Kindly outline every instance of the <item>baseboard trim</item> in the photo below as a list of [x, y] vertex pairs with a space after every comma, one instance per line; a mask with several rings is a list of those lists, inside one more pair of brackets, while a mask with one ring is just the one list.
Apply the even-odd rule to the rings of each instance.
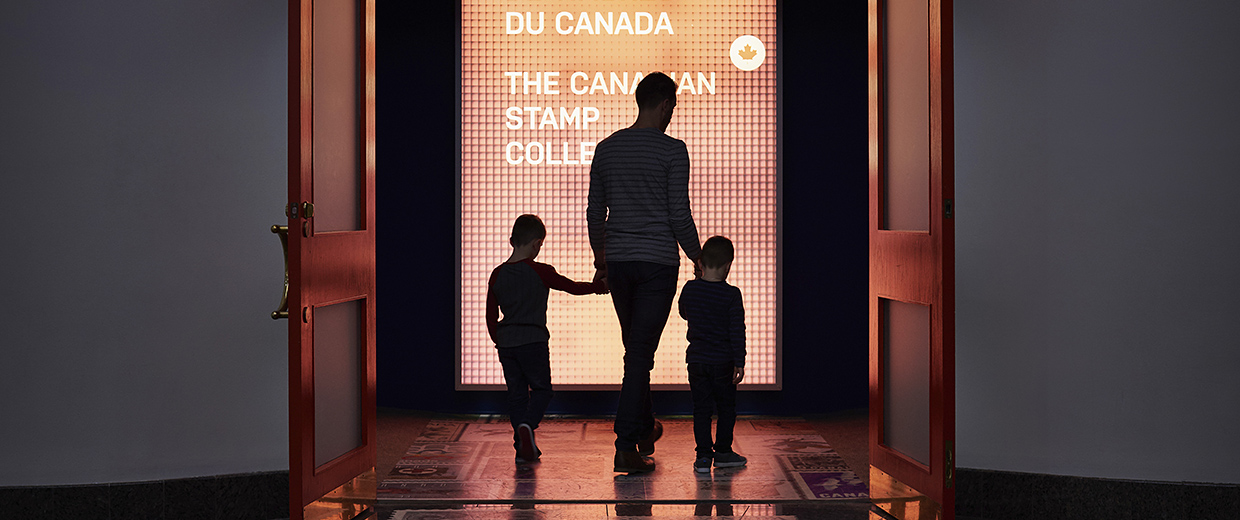
[[56, 486], [0, 487], [0, 502], [5, 510], [0, 515], [6, 518], [28, 518], [100, 520], [131, 518], [178, 520], [188, 518], [219, 518], [249, 520], [269, 520], [289, 517], [289, 471], [278, 471], [140, 482]]
[[956, 468], [955, 513], [961, 516], [1003, 520], [1044, 519], [1152, 518], [1235, 519], [1240, 507], [1240, 485], [1124, 480]]

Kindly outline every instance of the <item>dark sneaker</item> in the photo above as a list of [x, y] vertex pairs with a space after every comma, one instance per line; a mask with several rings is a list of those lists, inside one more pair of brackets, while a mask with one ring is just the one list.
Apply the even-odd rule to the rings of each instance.
[[518, 461], [523, 462], [532, 462], [538, 460], [541, 453], [538, 449], [535, 443], [533, 430], [527, 423], [522, 423], [517, 426], [518, 444]]
[[535, 453], [535, 457], [531, 460], [526, 460], [518, 454], [515, 458], [515, 462], [518, 464], [525, 464], [539, 462], [542, 453], [540, 449]]
[[614, 460], [614, 472], [631, 473], [649, 472], [655, 470], [655, 462], [651, 458], [643, 456], [635, 451], [617, 451]]
[[747, 458], [734, 452], [716, 452], [713, 463], [715, 467], [739, 467], [747, 465]]
[[661, 438], [663, 431], [663, 426], [661, 422], [656, 420], [653, 428], [650, 434], [644, 439], [638, 442], [637, 446], [639, 455], [648, 456], [653, 454], [655, 450], [654, 443]]
[[712, 464], [712, 457], [698, 457], [694, 463], [694, 471], [701, 473], [705, 473], [709, 472]]

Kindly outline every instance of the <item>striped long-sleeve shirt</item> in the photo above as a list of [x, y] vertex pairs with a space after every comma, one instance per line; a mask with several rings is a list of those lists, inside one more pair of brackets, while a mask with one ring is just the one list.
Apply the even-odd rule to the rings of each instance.
[[590, 173], [587, 216], [590, 243], [595, 255], [596, 266], [605, 261], [642, 261], [674, 266], [679, 265], [680, 259], [677, 243], [691, 260], [700, 256], [700, 242], [691, 211], [688, 186], [690, 162], [685, 143], [653, 128], [627, 128], [615, 132], [596, 146]]
[[682, 289], [679, 301], [679, 313], [688, 323], [687, 337], [689, 344], [686, 351], [686, 362], [715, 365], [730, 364], [735, 367], [745, 367], [746, 345], [744, 315], [742, 296], [739, 289], [723, 281], [710, 281], [695, 279], [687, 282]]

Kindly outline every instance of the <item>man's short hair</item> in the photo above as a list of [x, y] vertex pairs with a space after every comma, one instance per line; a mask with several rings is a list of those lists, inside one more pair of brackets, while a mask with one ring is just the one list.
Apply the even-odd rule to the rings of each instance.
[[656, 107], [663, 101], [668, 99], [675, 100], [677, 88], [676, 83], [668, 76], [661, 72], [655, 72], [644, 77], [635, 90], [636, 101], [639, 109], [652, 108]]
[[732, 242], [728, 238], [721, 236], [713, 236], [706, 241], [702, 247], [702, 252], [699, 260], [702, 267], [716, 268], [721, 267], [734, 260], [734, 247]]
[[546, 229], [544, 224], [538, 216], [531, 214], [523, 214], [517, 218], [513, 226], [511, 238], [512, 244], [515, 247], [523, 246], [535, 240], [545, 238], [546, 234]]

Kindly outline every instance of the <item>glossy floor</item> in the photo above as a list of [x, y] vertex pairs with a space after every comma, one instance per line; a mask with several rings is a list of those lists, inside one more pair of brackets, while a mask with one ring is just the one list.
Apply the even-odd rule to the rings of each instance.
[[544, 421], [535, 434], [543, 458], [531, 463], [516, 462], [512, 427], [504, 417], [432, 419], [388, 470], [378, 472], [378, 500], [451, 500], [480, 503], [490, 501], [529, 500], [542, 502], [747, 500], [752, 501], [823, 500], [864, 500], [869, 497], [865, 482], [807, 421], [800, 418], [741, 418], [735, 424], [732, 448], [749, 459], [743, 467], [716, 467], [704, 472], [694, 471], [695, 449], [692, 418], [662, 417], [663, 435], [655, 447], [655, 471], [620, 475], [613, 470], [614, 438], [611, 419], [560, 418]]
[[[867, 489], [870, 478], [866, 445], [867, 425], [864, 411], [821, 417], [744, 417], [737, 428], [736, 450], [751, 460], [744, 469], [717, 468], [706, 474], [694, 472], [691, 420], [685, 417], [661, 417], [667, 431], [656, 447], [657, 470], [647, 474], [624, 475], [613, 472], [610, 423], [604, 419], [558, 417], [549, 419], [538, 431], [537, 442], [545, 454], [539, 464], [516, 464], [509, 425], [504, 417], [452, 416], [390, 410], [379, 411], [379, 458], [376, 472], [380, 489], [386, 484], [390, 492], [376, 504], [374, 519], [539, 519], [560, 520], [641, 517], [673, 518], [818, 519], [850, 519], [881, 518], [871, 512], [872, 502], [862, 496], [818, 492], [802, 473], [835, 472], [835, 482], [818, 487], [838, 491], [842, 476], [854, 491]], [[438, 487], [447, 495], [400, 496], [401, 491]], [[427, 464], [435, 459], [458, 464]]]
[[454, 506], [446, 505], [399, 509], [379, 507], [375, 518], [386, 520], [564, 520], [643, 518], [682, 519], [728, 518], [751, 520], [862, 520], [870, 518], [870, 504], [861, 502], [833, 502], [820, 504], [787, 503], [781, 504], [714, 504], [710, 503], [690, 504], [542, 504], [519, 505], [479, 504]]

